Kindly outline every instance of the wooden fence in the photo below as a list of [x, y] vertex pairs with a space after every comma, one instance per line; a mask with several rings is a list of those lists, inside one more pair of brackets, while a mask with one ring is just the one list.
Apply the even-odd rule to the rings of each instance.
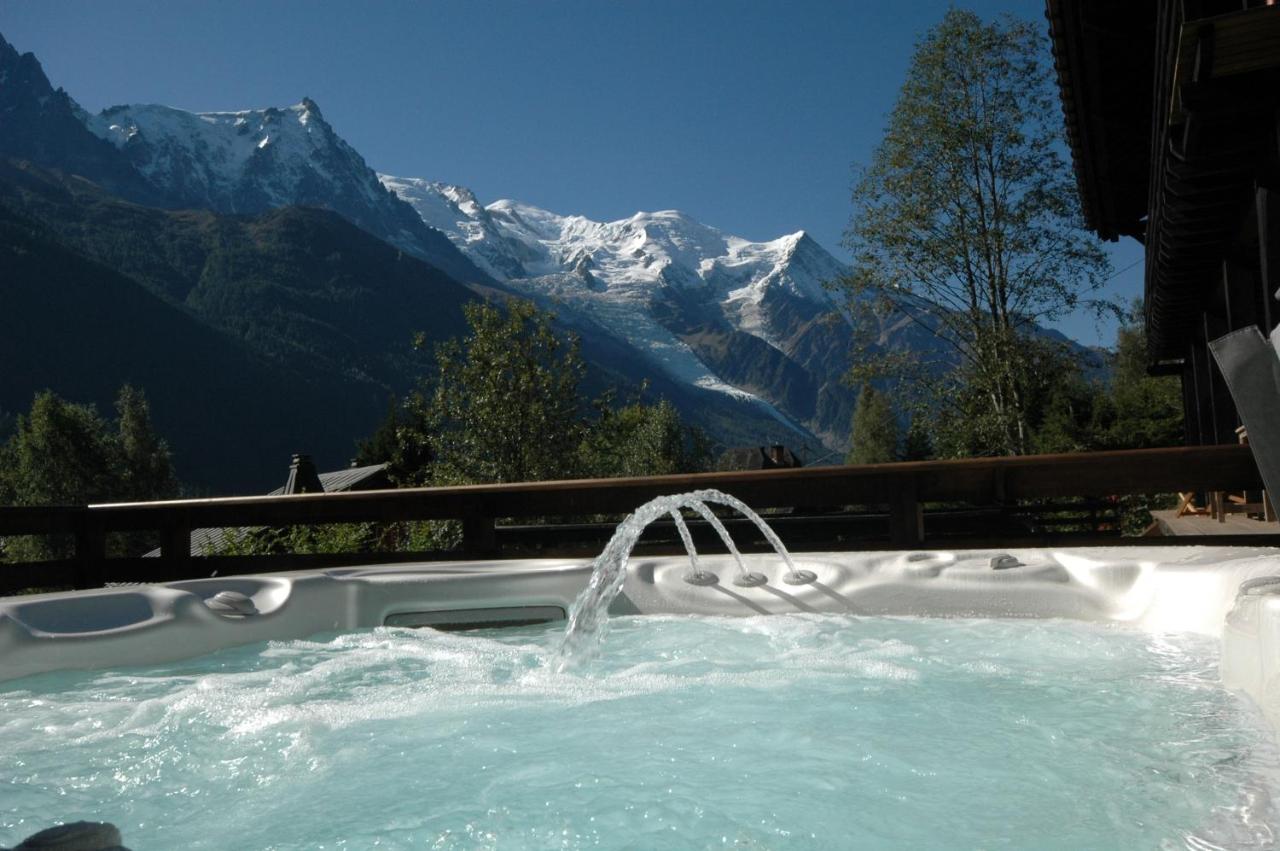
[[[614, 526], [599, 517], [625, 514], [654, 496], [706, 488], [723, 489], [759, 510], [782, 510], [768, 518], [793, 549], [1047, 546], [1059, 544], [1188, 543], [1187, 539], [1120, 538], [1118, 529], [1096, 519], [1121, 494], [1260, 490], [1261, 479], [1247, 446], [1217, 446], [758, 471], [277, 496], [239, 497], [63, 507], [0, 507], [0, 537], [29, 534], [73, 536], [74, 556], [64, 560], [0, 566], [0, 594], [27, 587], [97, 587], [107, 582], [152, 581], [348, 564], [447, 558], [470, 559], [523, 555], [578, 556], [597, 552]], [[192, 555], [191, 531], [204, 528], [282, 527], [301, 524], [414, 521], [431, 519], [460, 519], [464, 535], [461, 550], [427, 553], [282, 554], [255, 556]], [[107, 535], [141, 530], [159, 534], [160, 558], [107, 558]], [[1050, 523], [1011, 522], [1020, 516], [1082, 510], [1095, 515], [1085, 532], [1055, 530]], [[1230, 536], [1230, 543], [1264, 545], [1280, 539], [1261, 536]], [[649, 545], [649, 551], [674, 551], [676, 541], [667, 528], [664, 543]], [[1196, 543], [1223, 542], [1207, 535]], [[743, 548], [754, 548], [748, 533]]]

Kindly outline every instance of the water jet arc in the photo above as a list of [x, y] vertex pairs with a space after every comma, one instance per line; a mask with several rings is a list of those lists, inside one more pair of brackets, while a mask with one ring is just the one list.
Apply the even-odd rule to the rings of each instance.
[[608, 609], [623, 587], [629, 557], [644, 529], [654, 521], [668, 515], [672, 517], [690, 558], [691, 570], [681, 578], [692, 586], [709, 586], [719, 583], [719, 577], [700, 566], [692, 537], [681, 513], [686, 508], [702, 516], [716, 531], [739, 567], [733, 583], [740, 587], [757, 587], [768, 583], [765, 574], [750, 571], [725, 527], [707, 505], [716, 504], [732, 508], [751, 520], [788, 567], [782, 581], [792, 586], [815, 582], [817, 576], [811, 571], [797, 569], [777, 534], [747, 505], [733, 496], [714, 489], [705, 489], [683, 494], [658, 497], [642, 505], [618, 525], [613, 536], [593, 564], [589, 583], [570, 608], [565, 636], [560, 649], [560, 670], [593, 656], [607, 626]]

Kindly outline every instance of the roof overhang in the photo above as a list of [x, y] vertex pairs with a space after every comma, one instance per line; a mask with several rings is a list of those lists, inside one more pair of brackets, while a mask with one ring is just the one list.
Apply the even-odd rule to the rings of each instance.
[[1046, 0], [1046, 10], [1065, 120], [1066, 136], [1074, 164], [1085, 225], [1105, 240], [1116, 241], [1121, 235], [1143, 239], [1148, 204], [1156, 41], [1156, 0], [1119, 0], [1115, 2], [1074, 2], [1070, 0]]

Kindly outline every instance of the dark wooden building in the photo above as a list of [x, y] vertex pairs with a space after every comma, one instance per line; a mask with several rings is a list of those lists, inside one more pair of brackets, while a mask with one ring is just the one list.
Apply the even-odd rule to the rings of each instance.
[[1206, 343], [1234, 329], [1256, 324], [1267, 335], [1280, 319], [1276, 295], [1280, 282], [1280, 7], [1268, 0], [1047, 0], [1047, 12], [1068, 136], [1086, 225], [1106, 240], [1132, 238], [1144, 243], [1146, 324], [1150, 373], [1181, 376], [1186, 415], [1186, 441], [1192, 445], [1236, 442], [1238, 414]]

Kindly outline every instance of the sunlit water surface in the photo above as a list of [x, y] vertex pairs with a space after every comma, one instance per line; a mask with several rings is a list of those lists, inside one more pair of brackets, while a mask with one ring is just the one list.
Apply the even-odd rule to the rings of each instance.
[[616, 619], [600, 658], [586, 670], [560, 675], [553, 670], [561, 626], [458, 634], [388, 629], [250, 646], [163, 668], [43, 676], [0, 685], [0, 846], [57, 821], [86, 819], [114, 821], [132, 849], [504, 848], [1267, 848], [1273, 845], [1276, 751], [1252, 710], [1216, 685], [1216, 641], [1189, 635], [1161, 636], [1066, 621], [970, 621], [797, 615], [752, 618], [640, 617]]

